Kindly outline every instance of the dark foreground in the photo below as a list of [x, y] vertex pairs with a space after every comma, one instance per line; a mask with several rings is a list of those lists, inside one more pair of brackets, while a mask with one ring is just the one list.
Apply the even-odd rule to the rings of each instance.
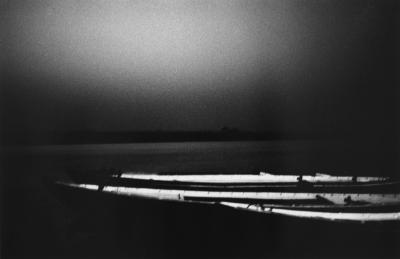
[[[66, 153], [61, 156], [54, 157], [49, 155], [17, 154], [7, 156], [6, 173], [2, 175], [3, 194], [2, 215], [2, 258], [400, 258], [400, 223], [369, 223], [363, 224], [327, 222], [260, 214], [226, 208], [195, 204], [171, 203], [111, 196], [94, 192], [74, 191], [53, 186], [52, 182], [57, 179], [68, 179], [68, 165], [92, 166], [100, 161], [110, 159], [111, 154], [76, 156], [70, 153]], [[184, 156], [157, 154], [142, 156], [136, 166], [146, 169], [145, 165], [160, 162], [159, 168], [173, 168], [183, 164], [193, 167], [189, 162], [196, 159], [196, 155]], [[129, 167], [132, 155], [112, 154], [112, 161], [124, 167]], [[219, 163], [207, 158], [207, 167], [202, 157], [195, 167], [202, 169], [213, 166]], [[219, 156], [218, 160], [223, 164], [238, 159], [234, 157]], [[268, 164], [278, 166], [277, 161], [267, 160]], [[257, 164], [257, 160], [245, 160], [250, 164]], [[256, 154], [262, 154], [263, 150], [258, 150]]]

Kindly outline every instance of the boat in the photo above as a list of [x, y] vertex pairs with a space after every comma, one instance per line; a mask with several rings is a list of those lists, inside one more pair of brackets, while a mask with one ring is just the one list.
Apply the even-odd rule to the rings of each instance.
[[334, 176], [326, 174], [317, 173], [313, 175], [301, 174], [297, 175], [281, 174], [279, 175], [266, 172], [261, 172], [258, 174], [201, 174], [196, 175], [192, 174], [184, 175], [176, 175], [166, 174], [168, 175], [132, 173], [128, 172], [126, 173], [115, 174], [112, 176], [127, 179], [173, 182], [185, 183], [212, 184], [238, 184], [242, 183], [251, 184], [259, 184], [272, 183], [276, 184], [281, 183], [296, 183], [300, 182], [319, 183], [362, 183], [381, 182], [388, 181], [389, 177], [351, 176]]
[[137, 198], [152, 199], [177, 202], [201, 203], [216, 205], [262, 213], [276, 214], [296, 217], [342, 221], [385, 221], [400, 220], [400, 183], [387, 177], [355, 176], [335, 176], [327, 174], [295, 174], [289, 175], [260, 172], [259, 174], [167, 174], [150, 174], [126, 172], [118, 172], [104, 178], [89, 178], [76, 182], [57, 182], [57, 184], [72, 188]]

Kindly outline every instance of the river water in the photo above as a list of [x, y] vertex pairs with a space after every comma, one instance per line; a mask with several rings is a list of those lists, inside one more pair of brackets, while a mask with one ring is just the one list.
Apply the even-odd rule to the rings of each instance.
[[172, 203], [111, 197], [97, 194], [59, 190], [52, 185], [53, 181], [69, 178], [69, 172], [115, 168], [125, 171], [191, 173], [256, 173], [263, 171], [282, 173], [325, 173], [341, 175], [384, 175], [397, 177], [397, 162], [390, 150], [380, 149], [368, 142], [354, 144], [340, 141], [297, 141], [144, 143], [116, 144], [35, 146], [25, 147], [10, 147], [6, 152], [2, 181], [3, 191], [3, 248], [2, 255], [6, 258], [45, 258], [254, 258], [300, 258], [304, 257], [329, 258], [399, 258], [400, 224], [360, 224], [338, 223], [291, 218], [273, 215], [266, 215], [205, 205]]
[[261, 170], [265, 170], [273, 172], [294, 173], [311, 173], [320, 172], [336, 174], [373, 175], [395, 175], [396, 160], [391, 159], [390, 151], [380, 150], [366, 144], [361, 147], [344, 142], [332, 141], [316, 141], [288, 140], [286, 141], [243, 141], [221, 142], [189, 142], [106, 144], [41, 146], [16, 148], [12, 150], [17, 154], [23, 155], [37, 164], [43, 163], [43, 166], [53, 166], [57, 171], [80, 169], [89, 169], [116, 168], [129, 171], [158, 172], [178, 172], [251, 173], [256, 173]]

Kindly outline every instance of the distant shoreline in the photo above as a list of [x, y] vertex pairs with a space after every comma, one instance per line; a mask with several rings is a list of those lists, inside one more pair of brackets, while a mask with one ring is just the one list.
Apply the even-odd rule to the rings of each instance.
[[275, 131], [242, 131], [234, 129], [223, 130], [217, 131], [123, 131], [119, 132], [115, 131], [83, 131], [61, 132], [29, 132], [26, 134], [21, 133], [19, 134], [14, 133], [11, 138], [5, 138], [5, 145], [35, 145], [58, 144], [96, 144], [119, 143], [139, 143], [162, 142], [195, 142], [218, 141], [255, 141], [278, 140], [303, 139], [316, 139], [320, 137], [319, 135], [306, 133], [277, 132]]

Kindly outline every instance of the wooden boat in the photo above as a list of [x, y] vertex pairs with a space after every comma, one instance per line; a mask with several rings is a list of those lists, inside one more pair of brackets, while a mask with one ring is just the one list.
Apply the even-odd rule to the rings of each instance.
[[324, 174], [306, 175], [275, 175], [267, 173], [261, 173], [257, 175], [213, 175], [209, 174], [201, 175], [166, 175], [127, 173], [118, 173], [108, 177], [91, 179], [87, 178], [79, 182], [57, 182], [59, 184], [67, 187], [138, 198], [154, 199], [168, 201], [214, 204], [251, 211], [317, 219], [335, 220], [366, 221], [375, 221], [400, 220], [400, 182], [391, 180], [386, 177], [371, 177], [333, 176]]

